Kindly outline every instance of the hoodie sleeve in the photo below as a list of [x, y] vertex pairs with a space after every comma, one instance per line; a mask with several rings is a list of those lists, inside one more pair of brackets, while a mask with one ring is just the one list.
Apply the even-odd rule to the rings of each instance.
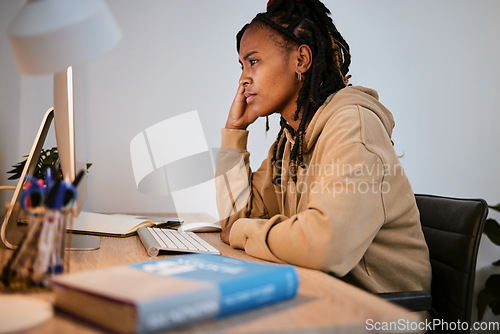
[[360, 262], [367, 249], [386, 220], [383, 197], [386, 185], [384, 181], [384, 165], [383, 158], [372, 150], [362, 139], [360, 122], [361, 112], [356, 106], [337, 115], [324, 130], [316, 145], [313, 159], [304, 173], [299, 177], [296, 185], [290, 180], [283, 190], [289, 204], [295, 200], [294, 193], [303, 192], [297, 199], [297, 213], [289, 217], [279, 214], [273, 216], [269, 219], [240, 219], [235, 222], [230, 233], [230, 243], [232, 247], [244, 249], [249, 255], [277, 262], [285, 262], [316, 269], [332, 272], [339, 276], [344, 276]]
[[217, 205], [222, 228], [224, 229], [238, 219], [244, 217], [268, 218], [278, 213], [279, 209], [272, 183], [272, 169], [269, 157], [264, 161], [259, 169], [252, 173], [249, 164], [249, 153], [246, 148], [247, 143], [248, 131], [242, 130], [222, 129], [221, 136], [221, 150], [218, 152], [216, 162], [217, 167], [216, 172], [216, 185]]

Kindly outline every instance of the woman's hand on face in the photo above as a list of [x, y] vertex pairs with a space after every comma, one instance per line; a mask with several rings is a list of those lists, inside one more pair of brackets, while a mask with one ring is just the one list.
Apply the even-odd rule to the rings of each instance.
[[250, 109], [249, 105], [246, 103], [246, 99], [244, 93], [245, 87], [239, 84], [236, 95], [231, 106], [225, 128], [228, 129], [239, 129], [244, 130], [258, 118]]

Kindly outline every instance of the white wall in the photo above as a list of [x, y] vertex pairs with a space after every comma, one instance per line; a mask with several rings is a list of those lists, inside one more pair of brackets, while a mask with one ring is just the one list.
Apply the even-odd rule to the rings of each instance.
[[[350, 44], [353, 57], [351, 69], [353, 84], [365, 85], [377, 89], [381, 100], [394, 114], [396, 125], [393, 136], [397, 154], [405, 154], [401, 161], [416, 193], [426, 193], [460, 197], [482, 197], [492, 204], [500, 203], [500, 175], [496, 168], [500, 163], [500, 153], [497, 148], [500, 138], [500, 115], [496, 101], [500, 87], [500, 66], [497, 55], [500, 51], [500, 2], [493, 0], [469, 1], [465, 0], [415, 1], [402, 1], [388, 0], [370, 1], [357, 0], [353, 1], [327, 1], [340, 30]], [[482, 250], [491, 249], [479, 258], [478, 268], [500, 258], [500, 251], [484, 237]]]
[[[393, 111], [396, 121], [394, 140], [415, 191], [455, 196], [483, 197], [492, 202], [500, 201], [500, 178], [489, 173], [500, 159], [495, 147], [497, 137], [496, 122], [500, 117], [495, 111], [494, 98], [500, 84], [496, 79], [500, 71], [496, 61], [500, 48], [500, 23], [495, 20], [500, 4], [495, 0], [463, 1], [452, 0], [442, 1], [351, 0], [347, 1], [324, 1], [332, 11], [335, 22], [351, 46], [353, 60], [351, 68], [352, 82], [378, 89], [381, 100]], [[129, 156], [129, 144], [132, 137], [145, 128], [169, 117], [195, 109], [199, 110], [209, 145], [218, 146], [219, 128], [223, 126], [240, 71], [235, 50], [235, 35], [239, 28], [265, 6], [265, 1], [222, 0], [214, 1], [189, 0], [181, 1], [149, 0], [140, 2], [131, 0], [107, 0], [123, 32], [123, 39], [113, 50], [86, 65], [75, 68], [75, 78], [81, 82], [83, 96], [77, 96], [87, 115], [87, 152], [89, 161], [93, 163], [90, 175], [90, 196], [86, 209], [97, 211], [135, 210], [164, 211], [169, 198], [155, 199], [136, 192]], [[15, 158], [0, 165], [3, 169], [18, 161], [17, 155], [26, 154], [44, 111], [52, 105], [52, 76], [32, 77], [17, 74], [5, 34], [8, 22], [24, 0], [4, 0], [0, 2], [2, 19], [1, 52], [2, 136], [16, 128], [19, 145], [3, 145], [0, 159]], [[265, 153], [262, 142], [266, 137], [262, 121], [252, 131], [254, 166], [258, 166]], [[267, 135], [267, 141], [272, 143], [275, 131]]]
[[[10, 50], [7, 46], [7, 36], [5, 32], [7, 31], [8, 23], [13, 15], [19, 10], [20, 6], [19, 2], [3, 1], [0, 4], [0, 185], [6, 184], [7, 172], [13, 164], [18, 161], [18, 141], [17, 132], [20, 127], [19, 107], [20, 101], [20, 93], [19, 89], [20, 83], [20, 78], [17, 72], [14, 59]], [[4, 209], [4, 203], [8, 202], [13, 193], [12, 191], [0, 191], [0, 217], [3, 213]]]
[[131, 167], [129, 148], [130, 140], [140, 131], [169, 117], [197, 109], [200, 115], [209, 146], [214, 147], [219, 145], [220, 129], [225, 123], [225, 117], [235, 91], [239, 68], [235, 47], [235, 33], [260, 7], [257, 2], [229, 1], [176, 1], [143, 1], [139, 7], [136, 1], [109, 1], [110, 6], [123, 30], [123, 39], [118, 46], [89, 65], [88, 108], [88, 132], [99, 136], [90, 140], [87, 146], [89, 160], [94, 164], [91, 170], [89, 187], [100, 187], [99, 194], [88, 198], [88, 206], [91, 210], [102, 211], [173, 211], [170, 197], [144, 195], [137, 191]]
[[[500, 2], [493, 0], [429, 0], [411, 1], [389, 0], [325, 0], [338, 27], [352, 48], [351, 83], [377, 88], [382, 102], [394, 113], [396, 124], [394, 135], [397, 153], [404, 154], [402, 161], [415, 192], [464, 197], [482, 197], [492, 204], [500, 203], [500, 178], [497, 171], [500, 160], [498, 148], [500, 116], [495, 103], [500, 89], [498, 56], [500, 52]], [[216, 147], [219, 143], [219, 129], [224, 125], [227, 111], [232, 101], [240, 71], [235, 48], [235, 33], [259, 11], [264, 10], [266, 1], [228, 0], [203, 1], [199, 0], [168, 1], [164, 0], [108, 0], [109, 5], [123, 31], [123, 40], [113, 50], [88, 64], [74, 69], [82, 88], [80, 101], [87, 118], [87, 159], [93, 163], [89, 177], [89, 197], [85, 210], [102, 212], [164, 212], [173, 210], [170, 196], [145, 195], [137, 191], [131, 166], [129, 148], [130, 140], [140, 131], [169, 117], [196, 109], [200, 114], [209, 146]], [[0, 143], [0, 184], [6, 183], [5, 171], [28, 151], [44, 111], [51, 106], [51, 77], [30, 77], [17, 74], [5, 35], [7, 24], [24, 0], [0, 0]], [[259, 165], [275, 137], [278, 118], [272, 120], [272, 130], [266, 138], [263, 121], [251, 127], [250, 147], [253, 168]], [[499, 257], [500, 252], [484, 238], [479, 264], [481, 268]]]

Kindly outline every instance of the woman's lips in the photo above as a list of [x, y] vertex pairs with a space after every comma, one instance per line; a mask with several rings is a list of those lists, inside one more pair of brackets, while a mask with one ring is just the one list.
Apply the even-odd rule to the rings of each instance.
[[251, 92], [245, 92], [244, 95], [246, 99], [247, 104], [254, 98], [256, 94]]

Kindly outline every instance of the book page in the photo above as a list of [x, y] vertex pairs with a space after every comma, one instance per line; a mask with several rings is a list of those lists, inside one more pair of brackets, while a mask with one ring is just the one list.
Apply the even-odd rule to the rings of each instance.
[[108, 235], [125, 236], [135, 232], [139, 226], [152, 226], [156, 223], [147, 220], [138, 218], [134, 216], [114, 214], [113, 215], [101, 214], [81, 211], [77, 218], [74, 218], [73, 222], [73, 226], [68, 227], [69, 232], [70, 231], [81, 233], [100, 234]]

